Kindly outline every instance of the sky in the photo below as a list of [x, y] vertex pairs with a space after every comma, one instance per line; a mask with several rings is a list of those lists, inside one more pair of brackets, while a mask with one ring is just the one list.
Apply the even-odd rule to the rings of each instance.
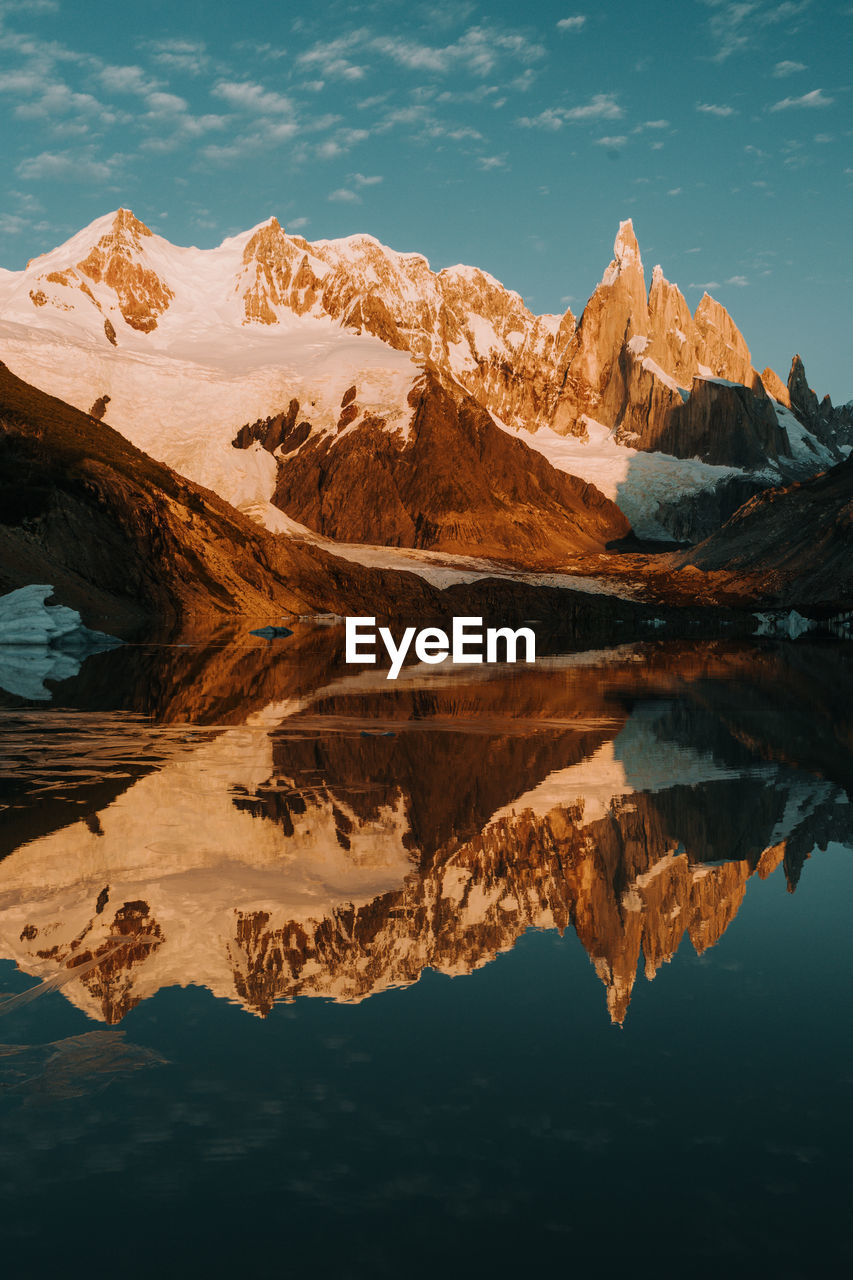
[[853, 399], [853, 327], [850, 322], [853, 170], [853, 0], [696, 0], [494, 3], [399, 0], [236, 3], [226, 0], [0, 0], [0, 266], [17, 269], [110, 209], [124, 206], [173, 243], [211, 247], [275, 214], [286, 229], [316, 240], [367, 231], [395, 249], [424, 253], [435, 270], [459, 262], [480, 266], [520, 293], [534, 312], [580, 311], [610, 260], [619, 221], [632, 218], [648, 275], [658, 261], [694, 307], [706, 289], [727, 307], [744, 334], [758, 370], [770, 363], [785, 379], [794, 351], [802, 354], [811, 386], [836, 401]]

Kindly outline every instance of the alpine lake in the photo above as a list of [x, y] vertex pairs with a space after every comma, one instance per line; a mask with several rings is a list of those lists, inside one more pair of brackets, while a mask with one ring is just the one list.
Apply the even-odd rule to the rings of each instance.
[[56, 665], [35, 654], [0, 661], [0, 1133], [0, 1209], [4, 1274], [10, 1277], [288, 1275], [347, 1278], [523, 1275], [805, 1277], [853, 1273], [850, 1158], [853, 1079], [853, 665], [844, 642], [648, 642], [589, 652], [546, 645], [534, 666], [405, 666], [393, 684], [382, 668], [345, 665], [343, 627], [300, 624], [290, 637], [214, 636], [177, 644], [133, 644]]

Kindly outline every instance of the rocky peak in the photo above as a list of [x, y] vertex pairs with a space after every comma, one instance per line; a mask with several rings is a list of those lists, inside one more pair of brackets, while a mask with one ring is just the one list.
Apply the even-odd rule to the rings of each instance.
[[787, 384], [791, 409], [804, 419], [807, 423], [815, 421], [818, 415], [818, 399], [814, 391], [809, 387], [802, 359], [798, 353], [793, 358]]
[[113, 223], [113, 233], [118, 236], [125, 231], [137, 241], [140, 237], [151, 237], [153, 234], [149, 227], [136, 217], [130, 209], [119, 208], [116, 212]]
[[666, 280], [661, 266], [655, 265], [648, 302], [649, 320], [649, 357], [681, 385], [689, 387], [698, 369], [697, 351], [700, 341], [699, 333], [686, 300], [676, 285]]
[[103, 284], [114, 293], [122, 317], [131, 328], [148, 333], [157, 327], [158, 318], [166, 311], [174, 295], [166, 283], [150, 268], [145, 265], [142, 240], [154, 234], [127, 209], [118, 209], [110, 229], [104, 233], [86, 256], [76, 264], [78, 271], [96, 285]]
[[713, 375], [749, 386], [753, 385], [757, 377], [752, 367], [751, 356], [745, 340], [726, 309], [706, 292], [697, 306], [694, 318], [699, 340], [697, 354], [699, 364], [707, 367]]
[[287, 236], [275, 216], [255, 230], [246, 243], [243, 253], [243, 269], [238, 288], [242, 292], [244, 312], [243, 324], [258, 323], [270, 325], [278, 323], [277, 307], [287, 306], [299, 313], [309, 310], [316, 299], [319, 282], [314, 271], [308, 267], [308, 258]]
[[768, 366], [760, 373], [761, 381], [768, 394], [776, 401], [786, 407], [791, 407], [790, 395], [787, 387], [773, 369]]
[[244, 266], [255, 260], [265, 261], [276, 260], [286, 253], [290, 247], [289, 241], [277, 219], [274, 215], [265, 223], [256, 228], [246, 244], [243, 254]]
[[626, 271], [635, 270], [643, 271], [641, 256], [637, 239], [633, 227], [632, 220], [621, 221], [614, 245], [614, 258], [607, 270], [602, 281], [603, 284], [611, 284], [617, 276]]
[[617, 421], [624, 403], [625, 393], [618, 371], [619, 355], [633, 339], [647, 339], [649, 320], [643, 265], [631, 220], [621, 223], [614, 244], [614, 257], [583, 312], [569, 347], [564, 392], [556, 408], [552, 424], [557, 431], [575, 431], [584, 415], [603, 421]]

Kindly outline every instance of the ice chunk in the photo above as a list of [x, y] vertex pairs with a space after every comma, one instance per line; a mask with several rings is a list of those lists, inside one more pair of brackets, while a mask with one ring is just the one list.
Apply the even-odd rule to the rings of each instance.
[[38, 701], [49, 700], [51, 695], [44, 685], [45, 679], [62, 680], [78, 674], [81, 659], [91, 652], [121, 644], [115, 637], [87, 628], [76, 610], [60, 605], [49, 606], [44, 602], [54, 593], [53, 585], [34, 584], [0, 596], [0, 688], [17, 696]]
[[48, 645], [79, 630], [83, 626], [79, 612], [61, 605], [47, 606], [45, 602], [55, 589], [50, 585], [34, 584], [17, 590], [0, 597], [0, 645]]

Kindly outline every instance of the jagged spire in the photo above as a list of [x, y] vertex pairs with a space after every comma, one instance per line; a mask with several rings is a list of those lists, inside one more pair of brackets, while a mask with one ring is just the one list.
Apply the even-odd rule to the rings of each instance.
[[629, 219], [621, 222], [614, 244], [614, 258], [623, 265], [637, 265], [642, 266], [638, 242], [634, 232], [632, 220]]

